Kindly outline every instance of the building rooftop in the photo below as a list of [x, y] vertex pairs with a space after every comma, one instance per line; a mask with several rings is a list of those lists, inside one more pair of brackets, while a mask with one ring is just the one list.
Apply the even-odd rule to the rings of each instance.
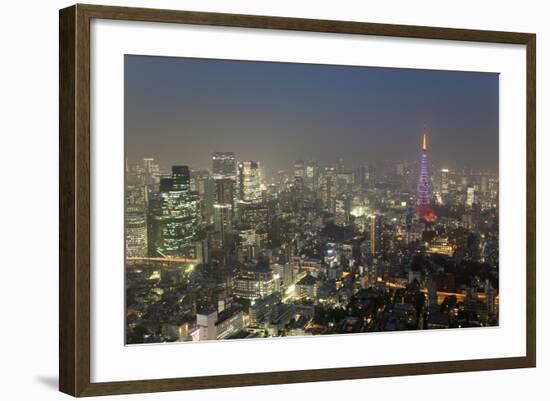
[[207, 316], [217, 312], [217, 310], [213, 308], [206, 308], [197, 312], [197, 315], [205, 315]]
[[315, 285], [317, 281], [318, 280], [314, 277], [310, 275], [307, 275], [298, 281], [296, 285]]
[[225, 309], [219, 313], [218, 318], [216, 324], [217, 325], [230, 318], [241, 312], [242, 312], [242, 306], [239, 304], [232, 304], [232, 305]]

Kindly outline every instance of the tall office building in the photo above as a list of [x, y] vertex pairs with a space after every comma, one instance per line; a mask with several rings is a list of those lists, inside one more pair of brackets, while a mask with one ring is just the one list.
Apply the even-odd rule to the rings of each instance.
[[215, 230], [221, 233], [222, 237], [222, 242], [226, 233], [227, 233], [232, 229], [232, 225], [234, 209], [234, 198], [235, 182], [233, 179], [226, 178], [215, 180], [215, 192], [214, 215], [214, 222]]
[[143, 158], [143, 183], [148, 186], [149, 191], [156, 190], [155, 186], [158, 185], [161, 173], [160, 168], [153, 158]]
[[445, 168], [440, 170], [440, 191], [442, 195], [447, 195], [449, 191], [449, 170]]
[[151, 228], [154, 256], [169, 256], [194, 258], [196, 256], [195, 243], [197, 236], [197, 232], [200, 221], [200, 207], [198, 195], [190, 190], [190, 174], [187, 166], [173, 166], [171, 177], [161, 179], [160, 186], [160, 191], [155, 207], [152, 212], [152, 223]]
[[318, 163], [314, 161], [307, 161], [305, 169], [305, 185], [312, 191], [316, 191], [318, 186], [318, 180], [319, 170]]
[[172, 186], [172, 190], [177, 191], [191, 191], [190, 182], [190, 172], [188, 166], [172, 166], [172, 174], [171, 178]]
[[257, 257], [257, 245], [256, 230], [253, 228], [247, 228], [239, 230], [239, 261], [244, 262]]
[[351, 214], [351, 210], [352, 198], [346, 194], [340, 196], [340, 197], [336, 199], [335, 208], [335, 218], [334, 220], [337, 225], [343, 226], [349, 223], [350, 216]]
[[231, 179], [235, 180], [236, 176], [236, 161], [234, 152], [214, 152], [212, 155], [212, 167], [213, 177], [215, 180], [220, 179]]
[[488, 174], [481, 174], [479, 178], [480, 182], [479, 183], [479, 189], [482, 195], [483, 194], [484, 195], [488, 193], [489, 183], [489, 178]]
[[155, 162], [153, 158], [144, 158], [143, 160], [143, 164], [144, 172], [147, 174], [151, 174], [155, 173], [159, 171], [159, 166]]
[[363, 188], [363, 186], [367, 183], [368, 179], [368, 169], [366, 166], [362, 165], [357, 168], [355, 172], [356, 178], [355, 176], [355, 181], [359, 188]]
[[137, 213], [133, 212], [127, 212], [126, 217], [126, 257], [146, 257], [148, 248], [147, 237], [147, 222], [145, 213], [141, 212]]
[[466, 206], [470, 209], [473, 205], [475, 201], [475, 189], [472, 187], [468, 187], [466, 193]]
[[212, 167], [215, 191], [214, 210], [214, 222], [215, 230], [220, 234], [220, 238], [223, 244], [227, 233], [232, 229], [232, 223], [234, 215], [236, 175], [236, 161], [234, 152], [214, 152], [212, 155]]
[[297, 160], [294, 165], [294, 177], [297, 178], [305, 178], [306, 174], [306, 166], [303, 161], [304, 160]]
[[208, 170], [197, 170], [191, 172], [191, 190], [198, 193], [200, 200], [202, 222], [207, 226], [213, 224], [214, 212], [214, 205], [216, 198], [216, 193], [215, 182]]
[[239, 201], [244, 203], [251, 204], [259, 203], [262, 201], [261, 176], [259, 163], [255, 161], [243, 161], [238, 164], [238, 191]]
[[331, 167], [326, 167], [322, 175], [320, 186], [321, 194], [321, 198], [323, 206], [323, 210], [332, 214], [335, 214], [336, 205], [337, 187], [337, 177], [336, 170]]
[[383, 226], [382, 221], [382, 217], [378, 215], [370, 215], [369, 218], [369, 249], [372, 256], [375, 257], [379, 256], [382, 250], [382, 230]]
[[126, 257], [143, 257], [147, 256], [148, 249], [147, 223], [146, 212], [146, 203], [147, 191], [145, 185], [137, 184], [127, 184], [125, 198], [125, 217], [126, 239], [125, 243], [126, 251]]
[[337, 174], [337, 191], [340, 193], [349, 193], [353, 191], [353, 187], [355, 182], [355, 175], [353, 171], [339, 171]]
[[425, 221], [432, 221], [436, 219], [436, 216], [431, 207], [431, 198], [429, 184], [429, 172], [427, 152], [427, 136], [425, 133], [423, 136], [421, 151], [420, 172], [417, 187], [416, 207], [417, 211]]
[[233, 205], [234, 201], [235, 181], [231, 179], [220, 179], [215, 181], [215, 203], [223, 205]]

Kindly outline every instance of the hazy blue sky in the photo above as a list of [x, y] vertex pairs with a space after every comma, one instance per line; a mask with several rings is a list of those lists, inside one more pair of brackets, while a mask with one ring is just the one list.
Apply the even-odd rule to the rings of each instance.
[[280, 63], [140, 56], [125, 56], [125, 133], [127, 157], [131, 162], [146, 157], [154, 157], [165, 167], [175, 164], [183, 164], [195, 168], [210, 168], [212, 151], [234, 151], [239, 160], [258, 160], [270, 171], [291, 168], [295, 159], [317, 160], [327, 164], [343, 158], [349, 168], [369, 162], [412, 160], [418, 159], [421, 133], [426, 125], [429, 135], [430, 161], [450, 166], [498, 171], [498, 74]]

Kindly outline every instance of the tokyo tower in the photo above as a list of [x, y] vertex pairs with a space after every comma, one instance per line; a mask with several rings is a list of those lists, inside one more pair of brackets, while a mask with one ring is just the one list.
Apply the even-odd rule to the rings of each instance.
[[436, 216], [431, 207], [430, 202], [429, 175], [427, 152], [427, 136], [424, 132], [422, 141], [419, 180], [417, 186], [416, 209], [422, 218], [427, 222], [434, 221]]

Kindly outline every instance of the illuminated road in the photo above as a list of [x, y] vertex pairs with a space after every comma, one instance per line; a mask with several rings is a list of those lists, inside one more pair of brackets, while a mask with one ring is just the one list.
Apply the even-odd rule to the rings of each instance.
[[126, 260], [129, 261], [133, 261], [137, 262], [141, 261], [146, 262], [164, 262], [185, 263], [195, 263], [198, 261], [195, 259], [183, 258], [153, 257], [127, 257]]
[[[466, 298], [466, 295], [462, 293], [447, 292], [437, 291], [438, 303], [443, 302], [446, 297], [451, 296], [455, 296], [458, 302], [464, 302]], [[386, 285], [391, 288], [405, 288], [405, 285], [389, 282], [385, 282]], [[484, 300], [486, 296], [484, 293], [478, 293], [478, 299]], [[422, 293], [428, 293], [427, 289], [421, 289]], [[498, 295], [497, 297], [497, 303], [498, 301]]]
[[176, 267], [183, 264], [189, 265], [190, 263], [193, 267], [199, 262], [195, 259], [183, 258], [174, 258], [152, 257], [126, 257], [126, 264], [127, 268], [138, 268], [144, 265], [152, 267], [158, 266], [161, 267]]

